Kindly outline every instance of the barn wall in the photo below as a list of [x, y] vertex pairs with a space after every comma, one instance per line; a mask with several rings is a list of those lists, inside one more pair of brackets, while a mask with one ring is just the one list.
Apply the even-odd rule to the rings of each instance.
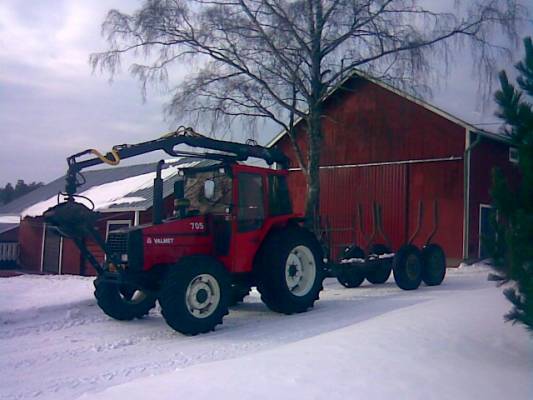
[[[422, 217], [418, 234], [414, 237], [414, 244], [422, 248], [437, 222], [437, 229], [432, 241], [443, 246], [450, 265], [458, 265], [462, 257], [463, 189], [463, 160], [450, 161], [386, 165], [331, 169], [321, 169], [321, 205], [320, 212], [322, 226], [332, 231], [330, 235], [335, 258], [346, 245], [355, 243], [364, 248], [374, 229], [372, 206], [374, 202], [381, 206], [383, 230], [387, 238], [377, 234], [373, 243], [390, 243], [393, 249], [397, 249], [409, 240], [416, 230], [418, 223], [420, 202], [422, 202]], [[303, 214], [305, 205], [305, 181], [300, 171], [292, 171], [289, 177], [289, 183], [295, 211]], [[359, 206], [362, 212], [363, 232], [361, 229], [359, 219]], [[433, 208], [437, 199], [437, 221], [435, 222]]]
[[43, 233], [43, 223], [41, 218], [35, 218], [27, 217], [21, 221], [20, 226], [19, 235], [20, 261], [21, 267], [33, 271], [41, 271], [41, 261]]
[[[342, 229], [354, 225], [358, 204], [363, 206], [363, 226], [368, 235], [372, 226], [372, 201], [382, 205], [384, 230], [395, 248], [406, 242], [416, 229], [418, 217], [418, 203], [423, 202], [424, 213], [420, 231], [413, 243], [422, 246], [433, 228], [433, 202], [438, 199], [439, 226], [433, 240], [444, 247], [450, 265], [457, 265], [462, 256], [463, 228], [463, 160], [465, 145], [465, 129], [449, 120], [375, 84], [362, 80], [354, 81], [343, 93], [333, 95], [326, 104], [323, 121], [324, 139], [321, 157], [321, 166], [352, 166], [351, 168], [321, 169], [321, 216], [328, 219], [332, 229]], [[291, 193], [296, 210], [303, 212], [306, 195], [305, 183], [300, 171], [293, 171], [290, 177]], [[356, 234], [348, 232], [333, 234], [332, 238], [337, 248], [355, 239], [358, 244], [366, 242], [358, 227]], [[278, 142], [277, 146], [290, 157], [292, 168], [299, 167], [287, 136]], [[299, 134], [298, 141], [305, 149], [305, 139]], [[372, 166], [363, 166], [370, 163], [383, 164]], [[443, 160], [429, 163], [422, 160]]]
[[490, 190], [492, 183], [492, 172], [495, 167], [499, 168], [514, 186], [518, 183], [518, 167], [509, 161], [509, 145], [491, 140], [482, 139], [480, 143], [473, 148], [471, 156], [470, 169], [470, 197], [469, 212], [470, 216], [468, 252], [470, 258], [477, 258], [479, 253], [479, 227], [480, 205], [483, 204], [489, 205], [492, 203], [490, 194]]
[[[326, 104], [324, 112], [327, 116], [323, 118], [324, 141], [322, 148], [321, 165], [357, 164], [421, 159], [442, 158], [453, 156], [463, 157], [465, 141], [465, 132], [464, 128], [425, 108], [377, 85], [363, 80], [353, 82], [346, 90], [339, 90], [337, 94], [331, 97]], [[278, 141], [278, 147], [290, 157], [292, 167], [298, 167], [294, 153], [287, 136]], [[305, 138], [300, 134], [297, 140], [305, 150]], [[304, 124], [300, 124], [298, 129], [305, 129]]]
[[[456, 266], [462, 261], [463, 233], [463, 211], [464, 207], [463, 196], [464, 188], [463, 183], [464, 179], [463, 160], [438, 162], [413, 164], [409, 166], [408, 177], [408, 206], [406, 210], [406, 218], [409, 222], [407, 240], [415, 233], [418, 222], [419, 212], [419, 205], [422, 201], [422, 217], [420, 225], [420, 230], [413, 243], [421, 248], [427, 241], [436, 223], [437, 229], [431, 241], [442, 246], [447, 257], [448, 266]], [[434, 212], [435, 200], [437, 208], [437, 221]]]
[[76, 275], [81, 273], [80, 252], [75, 244], [72, 240], [63, 238], [62, 250], [61, 271], [62, 274], [72, 274]]

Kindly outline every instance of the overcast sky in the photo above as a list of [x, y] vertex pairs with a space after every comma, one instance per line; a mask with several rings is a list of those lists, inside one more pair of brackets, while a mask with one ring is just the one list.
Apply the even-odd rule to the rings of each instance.
[[[146, 102], [142, 101], [138, 83], [125, 70], [110, 84], [106, 75], [92, 74], [88, 61], [89, 53], [106, 49], [106, 44], [100, 34], [100, 26], [108, 9], [117, 8], [123, 11], [133, 11], [141, 2], [134, 0], [43, 0], [37, 1], [1, 0], [0, 8], [0, 186], [19, 180], [48, 182], [62, 175], [66, 168], [65, 158], [72, 153], [92, 147], [107, 151], [113, 144], [130, 143], [151, 139], [171, 129], [170, 122], [164, 121], [162, 111], [166, 98], [162, 93], [149, 92]], [[471, 63], [466, 52], [464, 58], [460, 56], [446, 81], [440, 88], [435, 88], [431, 102], [472, 123], [497, 121], [491, 109], [483, 111], [477, 99], [475, 78], [473, 80]], [[265, 143], [274, 132], [260, 137], [260, 142]], [[510, 63], [502, 62], [502, 68], [512, 69]], [[533, 35], [531, 25], [526, 28], [525, 34]]]

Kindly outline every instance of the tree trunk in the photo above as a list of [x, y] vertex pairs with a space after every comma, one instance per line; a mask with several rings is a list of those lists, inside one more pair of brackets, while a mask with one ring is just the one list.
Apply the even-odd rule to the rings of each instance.
[[322, 140], [322, 134], [320, 122], [320, 107], [315, 107], [310, 113], [308, 121], [308, 128], [309, 146], [307, 172], [307, 194], [305, 215], [308, 225], [314, 232], [318, 232], [319, 224], [320, 194], [319, 165], [320, 167], [320, 156]]

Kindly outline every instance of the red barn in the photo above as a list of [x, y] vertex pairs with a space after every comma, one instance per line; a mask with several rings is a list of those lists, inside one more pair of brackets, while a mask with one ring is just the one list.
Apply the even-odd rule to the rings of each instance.
[[[507, 139], [499, 135], [481, 130], [431, 105], [376, 80], [355, 74], [330, 93], [324, 104], [323, 130], [324, 134], [320, 171], [321, 189], [321, 204], [320, 211], [322, 224], [327, 225], [335, 252], [345, 245], [355, 242], [363, 248], [373, 227], [372, 208], [374, 203], [381, 205], [383, 229], [395, 250], [410, 239], [420, 226], [413, 243], [422, 247], [430, 234], [434, 225], [433, 209], [436, 200], [438, 210], [438, 228], [432, 240], [444, 248], [449, 266], [458, 265], [463, 259], [473, 259], [486, 256], [480, 244], [480, 232], [490, 232], [488, 220], [491, 201], [489, 193], [492, 167], [499, 166], [509, 175], [516, 175], [515, 161]], [[270, 142], [269, 146], [277, 146], [291, 158], [290, 186], [295, 209], [303, 213], [306, 193], [305, 181], [297, 162], [288, 136], [282, 132]], [[305, 148], [305, 137], [300, 133], [297, 140]], [[300, 119], [296, 128], [301, 132], [305, 124]], [[363, 235], [360, 228], [359, 208], [362, 212]], [[423, 208], [422, 218], [418, 218], [420, 202]]]

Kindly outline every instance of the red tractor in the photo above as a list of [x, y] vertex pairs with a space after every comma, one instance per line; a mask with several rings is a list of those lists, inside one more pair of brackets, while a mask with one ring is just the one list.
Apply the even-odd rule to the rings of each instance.
[[[95, 150], [86, 150], [69, 157], [66, 179], [65, 201], [45, 211], [45, 219], [64, 236], [72, 239], [98, 273], [95, 283], [95, 294], [98, 304], [105, 313], [118, 320], [129, 320], [145, 316], [159, 300], [163, 317], [172, 328], [185, 334], [196, 334], [213, 330], [228, 312], [228, 307], [242, 300], [253, 286], [257, 287], [265, 304], [274, 311], [287, 314], [304, 312], [313, 306], [319, 296], [324, 276], [335, 276], [344, 287], [357, 287], [366, 279], [373, 284], [385, 283], [392, 272], [399, 287], [405, 290], [417, 289], [423, 280], [428, 286], [439, 285], [444, 278], [446, 269], [444, 252], [441, 247], [430, 241], [438, 227], [437, 209], [435, 204], [434, 228], [421, 251], [411, 243], [420, 226], [407, 244], [394, 253], [386, 246], [373, 243], [374, 233], [367, 243], [368, 254], [355, 245], [348, 248], [337, 262], [332, 261], [327, 244], [319, 242], [314, 234], [302, 226], [303, 218], [293, 212], [287, 184], [287, 157], [277, 149], [261, 147], [253, 143], [242, 144], [212, 139], [198, 134], [188, 127], [158, 139], [133, 145], [118, 145], [104, 156]], [[213, 161], [181, 170], [182, 178], [174, 182], [174, 209], [172, 215], [165, 216], [161, 172], [164, 162], [158, 162], [153, 189], [153, 220], [151, 224], [137, 226], [113, 232], [106, 243], [95, 228], [99, 214], [78, 201], [77, 188], [84, 182], [82, 169], [103, 163], [116, 165], [120, 160], [160, 149], [172, 156], [192, 156]], [[238, 163], [251, 157], [259, 158], [282, 169], [252, 167]], [[87, 240], [95, 242], [107, 256], [101, 264], [88, 249]], [[201, 154], [177, 150], [176, 146], [183, 144], [215, 151]], [[375, 228], [382, 233], [380, 212], [375, 211]], [[420, 207], [419, 226], [422, 220]]]
[[[325, 273], [321, 246], [314, 234], [302, 226], [303, 219], [292, 211], [286, 177], [287, 169], [260, 168], [239, 164], [249, 157], [261, 158], [269, 164], [286, 165], [288, 160], [280, 151], [252, 144], [241, 144], [216, 140], [199, 135], [190, 129], [183, 129], [154, 141], [130, 145], [115, 146], [111, 152], [103, 155], [94, 150], [87, 150], [69, 157], [65, 201], [45, 212], [46, 221], [55, 226], [63, 236], [73, 239], [83, 255], [96, 270], [95, 295], [99, 306], [108, 315], [119, 320], [129, 320], [145, 316], [159, 300], [163, 317], [174, 330], [191, 335], [210, 331], [220, 324], [230, 305], [242, 300], [253, 286], [257, 287], [265, 304], [274, 311], [287, 314], [305, 312], [318, 299]], [[105, 242], [94, 227], [99, 215], [77, 200], [82, 169], [102, 163], [116, 164], [122, 159], [149, 152], [160, 149], [172, 156], [194, 156], [217, 161], [205, 167], [183, 169], [182, 178], [174, 183], [175, 208], [172, 216], [164, 216], [162, 169], [164, 162], [159, 162], [154, 183], [153, 223], [113, 232]], [[86, 246], [87, 239], [95, 241], [105, 253], [105, 261], [100, 264]], [[175, 150], [181, 144], [209, 149], [217, 152], [200, 154]], [[80, 161], [77, 159], [90, 154], [94, 157]]]

